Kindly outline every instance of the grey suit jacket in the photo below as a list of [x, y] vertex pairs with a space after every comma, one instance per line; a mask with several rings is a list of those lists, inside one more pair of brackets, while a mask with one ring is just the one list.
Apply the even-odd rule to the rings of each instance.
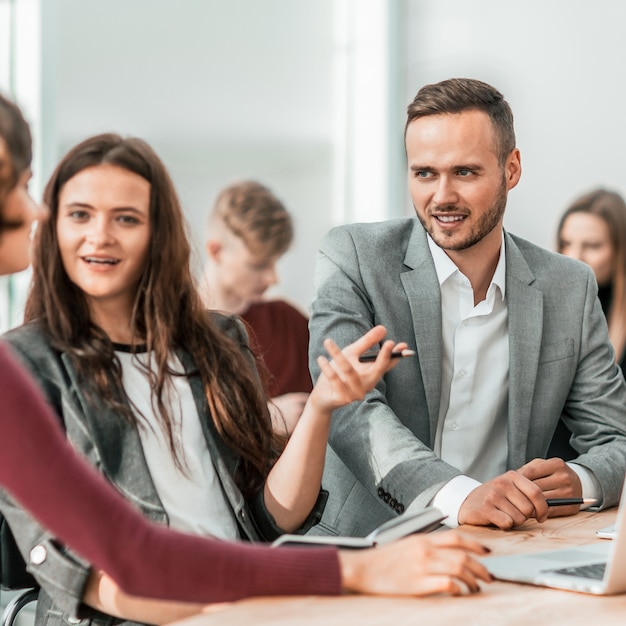
[[[418, 220], [410, 217], [373, 224], [356, 224], [333, 229], [323, 241], [317, 260], [315, 276], [316, 297], [310, 322], [310, 364], [314, 380], [320, 374], [314, 358], [322, 351], [322, 340], [328, 336], [344, 347], [376, 324], [385, 324], [390, 339], [407, 342], [417, 353], [417, 358], [406, 359], [386, 375], [365, 400], [335, 411], [323, 483], [330, 493], [322, 524], [311, 532], [362, 535], [412, 504], [426, 506], [440, 488], [461, 472], [436, 457], [432, 451], [438, 417], [441, 387], [442, 333], [440, 290], [425, 232]], [[545, 457], [560, 417], [572, 433], [571, 444], [578, 456], [574, 461], [591, 470], [601, 483], [604, 507], [617, 503], [626, 469], [626, 383], [614, 360], [592, 270], [583, 264], [547, 251], [506, 233], [506, 278], [510, 357], [508, 415], [508, 468], [515, 469], [531, 459]]]
[[[152, 481], [144, 455], [137, 427], [97, 401], [97, 393], [92, 393], [94, 403], [90, 405], [84, 384], [79, 381], [68, 355], [54, 350], [35, 322], [9, 332], [4, 338], [11, 344], [17, 356], [26, 366], [42, 388], [54, 410], [63, 421], [68, 438], [74, 447], [147, 517], [157, 523], [168, 524], [168, 518]], [[110, 623], [112, 618], [81, 605], [85, 586], [91, 571], [89, 564], [60, 544], [4, 492], [0, 496], [0, 507], [8, 522], [31, 572], [42, 587], [37, 608], [37, 623], [62, 626], [80, 614], [85, 623]], [[189, 354], [180, 350], [179, 355], [186, 370], [206, 440], [222, 489], [238, 523], [241, 537], [250, 540], [272, 540], [282, 533], [265, 508], [261, 491], [247, 502], [233, 479], [239, 458], [224, 442], [216, 431], [199, 376], [192, 373], [195, 369]], [[217, 324], [240, 344], [243, 351], [252, 359], [243, 325], [236, 319], [213, 314]], [[35, 546], [44, 546], [46, 555], [44, 560], [28, 558]], [[314, 523], [318, 511], [314, 511], [306, 523]]]

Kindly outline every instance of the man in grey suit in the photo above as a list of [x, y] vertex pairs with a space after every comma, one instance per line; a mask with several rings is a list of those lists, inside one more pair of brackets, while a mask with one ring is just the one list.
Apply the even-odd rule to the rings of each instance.
[[[512, 528], [532, 517], [542, 522], [550, 515], [573, 515], [580, 506], [549, 507], [545, 498], [595, 498], [599, 507], [616, 505], [626, 469], [626, 383], [614, 360], [593, 274], [586, 265], [542, 249], [503, 230], [503, 219], [508, 191], [517, 185], [522, 171], [510, 107], [495, 88], [476, 80], [454, 79], [423, 87], [409, 106], [405, 133], [409, 188], [417, 218], [397, 219], [375, 224], [354, 224], [333, 229], [323, 241], [316, 266], [316, 294], [310, 324], [312, 355], [318, 355], [324, 337], [332, 337], [340, 346], [350, 343], [375, 324], [385, 324], [391, 339], [408, 342], [418, 356], [403, 359], [364, 400], [337, 411], [333, 422], [323, 483], [331, 494], [318, 532], [362, 535], [393, 515], [432, 504], [448, 515], [448, 526], [466, 523]], [[570, 444], [578, 456], [570, 461], [545, 457], [560, 419], [571, 432]], [[311, 359], [313, 378], [320, 373]]]

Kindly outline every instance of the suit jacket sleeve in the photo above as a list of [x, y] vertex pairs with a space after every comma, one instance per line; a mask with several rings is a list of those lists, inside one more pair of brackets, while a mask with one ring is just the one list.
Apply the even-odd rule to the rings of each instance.
[[595, 279], [589, 271], [584, 296], [584, 310], [580, 340], [580, 353], [575, 375], [565, 403], [562, 418], [572, 434], [571, 445], [580, 455], [572, 461], [589, 469], [599, 481], [603, 494], [602, 508], [617, 504], [621, 493], [626, 465], [626, 385], [623, 374], [615, 364], [613, 351], [609, 342], [605, 318], [598, 299]]
[[[329, 441], [331, 447], [346, 466], [371, 495], [378, 499], [386, 492], [406, 508], [411, 504], [426, 505], [443, 485], [460, 472], [436, 457], [430, 448], [430, 430], [428, 413], [423, 395], [412, 391], [420, 377], [420, 356], [404, 361], [386, 375], [362, 402], [354, 403], [335, 411]], [[396, 250], [390, 249], [390, 241], [382, 241], [375, 230], [363, 229], [357, 233], [352, 227], [340, 227], [332, 230], [322, 242], [315, 269], [315, 296], [310, 323], [310, 367], [314, 381], [320, 374], [315, 358], [323, 351], [322, 342], [327, 337], [333, 338], [340, 347], [345, 347], [378, 323], [384, 323], [388, 330], [388, 337], [396, 341], [407, 341], [413, 349], [414, 335], [410, 319], [399, 320], [383, 309], [394, 304], [390, 300], [397, 300], [399, 306], [406, 306], [406, 295], [400, 285], [403, 253], [396, 241]]]

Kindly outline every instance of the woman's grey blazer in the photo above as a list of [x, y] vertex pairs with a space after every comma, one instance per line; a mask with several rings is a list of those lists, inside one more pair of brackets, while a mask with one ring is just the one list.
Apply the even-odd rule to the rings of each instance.
[[[63, 420], [67, 436], [77, 451], [105, 475], [110, 482], [147, 517], [157, 523], [168, 524], [168, 518], [151, 479], [136, 426], [97, 402], [90, 404], [68, 356], [53, 349], [35, 322], [7, 333], [5, 338], [42, 388], [55, 411]], [[41, 586], [37, 610], [37, 624], [57, 625], [82, 623], [106, 624], [119, 621], [82, 605], [82, 597], [90, 572], [89, 564], [61, 545], [6, 494], [0, 495], [0, 508], [11, 528], [29, 569]], [[218, 434], [212, 421], [199, 376], [190, 374], [189, 381], [198, 410], [207, 444], [224, 493], [237, 520], [241, 537], [248, 540], [271, 540], [282, 533], [263, 504], [262, 490], [249, 501], [245, 500], [232, 478], [239, 459], [225, 444]], [[243, 351], [252, 359], [243, 325], [238, 319], [212, 313], [215, 322], [241, 345]], [[179, 356], [187, 372], [193, 372], [194, 366], [189, 355], [181, 350]], [[316, 508], [302, 528], [302, 532], [318, 520], [321, 513]]]

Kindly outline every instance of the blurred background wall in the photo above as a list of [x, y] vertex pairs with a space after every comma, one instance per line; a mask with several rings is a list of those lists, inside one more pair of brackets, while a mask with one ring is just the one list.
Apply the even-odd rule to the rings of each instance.
[[[626, 90], [621, 69], [626, 59], [626, 4], [607, 0], [527, 0], [521, 4], [493, 0], [207, 0], [0, 0], [0, 48], [12, 44], [11, 76], [0, 74], [0, 88], [6, 93], [10, 87], [33, 123], [38, 151], [38, 187], [67, 148], [87, 135], [110, 130], [143, 137], [155, 147], [172, 173], [187, 213], [200, 266], [206, 214], [218, 189], [237, 178], [255, 178], [267, 184], [282, 198], [295, 217], [297, 240], [280, 265], [281, 283], [275, 290], [306, 309], [311, 301], [314, 258], [320, 239], [334, 223], [412, 214], [406, 191], [402, 136], [406, 106], [421, 85], [453, 76], [471, 76], [491, 82], [503, 92], [514, 110], [524, 172], [520, 185], [510, 195], [505, 225], [512, 231], [551, 249], [558, 215], [572, 198], [597, 184], [626, 192], [624, 146], [626, 118], [621, 114]], [[13, 287], [13, 298], [19, 302], [20, 284]]]

